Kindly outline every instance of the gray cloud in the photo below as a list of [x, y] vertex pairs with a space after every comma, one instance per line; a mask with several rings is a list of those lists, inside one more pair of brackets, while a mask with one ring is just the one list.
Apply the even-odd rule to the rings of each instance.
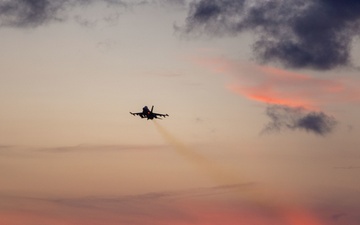
[[[0, 27], [32, 28], [44, 25], [54, 21], [61, 22], [66, 20], [71, 9], [78, 7], [83, 7], [97, 3], [102, 3], [108, 6], [125, 8], [142, 5], [153, 4], [185, 5], [185, 0], [4, 0], [0, 2]], [[82, 25], [86, 26], [93, 25], [94, 21], [89, 21], [86, 19], [78, 16], [74, 19]], [[105, 20], [110, 20], [117, 19], [117, 14], [114, 15], [103, 15]]]
[[266, 125], [262, 132], [265, 133], [275, 131], [280, 131], [285, 129], [292, 130], [303, 130], [307, 132], [311, 132], [318, 135], [325, 135], [332, 132], [335, 127], [337, 123], [335, 118], [326, 114], [322, 112], [318, 112], [308, 111], [300, 107], [295, 107], [297, 108], [281, 105], [272, 105], [267, 107], [266, 112], [271, 121]]
[[[85, 6], [96, 2], [96, 0], [6, 0], [0, 2], [0, 27], [15, 27], [19, 28], [36, 27], [52, 22], [56, 21], [60, 22], [66, 20], [68, 11], [72, 8], [81, 6]], [[102, 2], [105, 4], [109, 5], [125, 7], [128, 5], [125, 1], [119, 0], [100, 0], [97, 2]]]
[[257, 37], [253, 46], [253, 51], [257, 60], [262, 63], [276, 62], [291, 68], [308, 68], [322, 70], [331, 69], [340, 66], [351, 66], [350, 51], [352, 39], [359, 34], [360, 22], [360, 2], [356, 0], [347, 0], [343, 1], [333, 0], [316, 0], [312, 1], [300, 0], [228, 0], [196, 0], [191, 3], [185, 25], [177, 29], [185, 33], [207, 33], [213, 35], [222, 35], [227, 34], [236, 35], [246, 31], [253, 31]]
[[35, 27], [41, 25], [50, 21], [60, 20], [64, 19], [60, 16], [60, 12], [64, 10], [70, 3], [76, 1], [64, 0], [56, 0], [58, 1], [50, 0], [14, 0], [10, 1], [2, 1], [0, 4], [0, 22], [1, 26], [18, 27]]

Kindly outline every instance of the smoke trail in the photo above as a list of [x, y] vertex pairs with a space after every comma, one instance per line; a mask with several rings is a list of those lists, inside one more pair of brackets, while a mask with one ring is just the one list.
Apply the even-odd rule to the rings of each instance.
[[218, 184], [223, 185], [228, 184], [239, 183], [240, 181], [239, 177], [235, 174], [233, 174], [228, 171], [224, 171], [224, 169], [220, 167], [213, 162], [199, 154], [196, 151], [182, 143], [163, 127], [154, 120], [154, 124], [157, 130], [170, 145], [175, 149], [177, 153], [184, 157], [186, 160], [190, 162], [200, 170], [209, 176], [212, 180]]
[[[157, 130], [170, 145], [175, 149], [178, 154], [182, 156], [205, 174], [209, 176], [215, 183], [219, 185], [223, 185], [245, 183], [249, 183], [249, 181], [245, 181], [239, 177], [240, 175], [224, 169], [214, 162], [197, 153], [196, 151], [182, 143], [163, 127], [154, 120], [154, 124]], [[268, 208], [272, 208], [274, 204], [271, 200], [273, 197], [269, 192], [268, 188], [265, 189], [256, 185], [251, 187], [253, 188], [249, 191], [243, 192], [237, 192], [237, 196], [254, 204], [264, 207]]]
[[[295, 198], [292, 196], [284, 202], [279, 199], [274, 200], [275, 196], [281, 196], [278, 191], [273, 190], [267, 186], [266, 188], [257, 186], [256, 188], [249, 192], [237, 192], [238, 196], [245, 200], [264, 209], [266, 209], [284, 219], [284, 224], [291, 225], [307, 224], [316, 225], [325, 225], [313, 215], [305, 209], [300, 206], [294, 206], [291, 200]], [[203, 172], [213, 179], [214, 182], [221, 185], [240, 183], [241, 181], [239, 175], [226, 171], [215, 163], [204, 157], [191, 148], [184, 144], [163, 127], [155, 121], [153, 121], [157, 130], [163, 137], [176, 151], [179, 154]]]

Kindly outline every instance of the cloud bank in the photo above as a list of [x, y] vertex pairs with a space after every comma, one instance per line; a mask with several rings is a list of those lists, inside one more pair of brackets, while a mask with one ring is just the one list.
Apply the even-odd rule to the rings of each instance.
[[343, 1], [333, 0], [316, 0], [312, 1], [300, 0], [217, 0], [200, 0], [191, 2], [185, 25], [177, 29], [185, 33], [204, 33], [220, 36], [226, 34], [237, 35], [250, 30], [258, 36], [253, 45], [253, 51], [256, 59], [262, 63], [274, 62], [290, 68], [307, 68], [321, 70], [327, 70], [342, 66], [351, 66], [350, 50], [353, 37], [360, 35], [360, 2], [356, 0], [347, 0]]
[[325, 135], [331, 133], [334, 129], [337, 123], [336, 119], [333, 117], [328, 115], [323, 112], [307, 111], [303, 108], [299, 107], [290, 107], [283, 105], [271, 105], [267, 107], [266, 112], [267, 115], [270, 119], [270, 121], [263, 130], [262, 133], [285, 130], [302, 130], [313, 133], [319, 135]]

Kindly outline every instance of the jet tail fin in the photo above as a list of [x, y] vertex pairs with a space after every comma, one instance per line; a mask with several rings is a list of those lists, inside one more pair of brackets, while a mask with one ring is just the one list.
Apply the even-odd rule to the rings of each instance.
[[152, 114], [153, 110], [154, 106], [152, 106], [151, 111]]

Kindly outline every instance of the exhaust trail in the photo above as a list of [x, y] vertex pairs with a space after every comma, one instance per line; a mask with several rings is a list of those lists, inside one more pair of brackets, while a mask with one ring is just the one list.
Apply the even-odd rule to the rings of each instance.
[[[193, 149], [191, 147], [187, 146], [175, 137], [167, 130], [165, 128], [155, 121], [153, 121], [155, 126], [157, 130], [163, 137], [176, 151], [180, 155], [195, 166], [199, 170], [209, 177], [218, 185], [245, 184], [252, 184], [247, 180], [241, 179], [240, 175], [225, 169], [218, 165], [217, 163], [210, 160], [198, 153]], [[268, 207], [272, 197], [268, 190], [266, 190], [256, 185], [249, 189], [243, 189], [236, 191], [236, 196], [253, 203], [259, 205]], [[243, 187], [249, 187], [248, 185]]]
[[155, 121], [153, 121], [155, 126], [157, 130], [162, 136], [176, 151], [180, 155], [195, 166], [201, 171], [205, 174], [209, 176], [213, 181], [220, 185], [234, 184], [238, 184], [242, 182], [238, 176], [227, 171], [226, 171], [215, 163], [210, 160], [199, 154], [193, 149], [191, 147], [187, 146], [180, 141], [176, 138], [168, 131], [165, 128]]
[[[325, 225], [321, 221], [304, 208], [295, 204], [290, 200], [295, 200], [294, 196], [287, 196], [290, 198], [284, 199], [278, 199], [274, 201], [275, 196], [282, 196], [282, 194], [270, 188], [256, 186], [250, 189], [252, 190], [245, 189], [236, 191], [236, 195], [244, 200], [260, 207], [268, 210], [283, 219], [283, 225], [294, 225], [305, 224], [298, 221], [306, 221], [306, 224], [316, 225]], [[214, 162], [206, 158], [187, 145], [183, 143], [162, 126], [155, 121], [153, 121], [157, 130], [162, 136], [176, 151], [180, 155], [195, 166], [195, 167], [211, 178], [217, 184], [221, 185], [238, 184], [242, 183], [245, 184], [251, 183], [240, 179], [240, 176], [222, 168]], [[243, 187], [248, 187], [248, 184]]]

